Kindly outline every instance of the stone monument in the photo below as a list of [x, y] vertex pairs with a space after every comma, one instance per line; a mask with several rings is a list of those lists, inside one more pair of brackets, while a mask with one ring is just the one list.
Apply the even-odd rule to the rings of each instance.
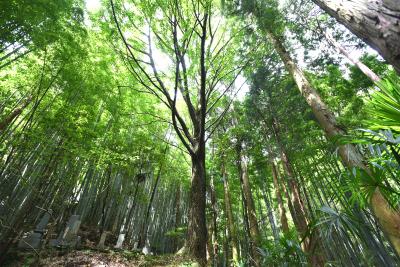
[[26, 234], [19, 240], [18, 244], [18, 248], [25, 249], [36, 249], [40, 248], [42, 244], [42, 240], [46, 230], [46, 227], [50, 219], [52, 211], [50, 210], [46, 211], [34, 230]]
[[80, 236], [77, 235], [78, 233], [81, 221], [80, 220], [80, 215], [72, 215], [68, 221], [65, 230], [60, 233], [57, 239], [54, 239], [50, 240], [50, 246], [54, 247], [63, 248], [74, 248], [79, 247], [80, 243]]

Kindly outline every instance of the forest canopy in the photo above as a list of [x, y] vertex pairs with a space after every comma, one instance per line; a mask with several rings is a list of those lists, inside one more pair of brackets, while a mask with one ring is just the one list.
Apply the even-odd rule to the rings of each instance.
[[85, 255], [120, 255], [127, 266], [141, 266], [137, 260], [144, 255], [147, 266], [279, 266], [397, 266], [400, 259], [400, 11], [398, 0], [230, 0], [13, 0], [0, 2], [0, 266], [55, 266], [61, 257], [87, 251]]

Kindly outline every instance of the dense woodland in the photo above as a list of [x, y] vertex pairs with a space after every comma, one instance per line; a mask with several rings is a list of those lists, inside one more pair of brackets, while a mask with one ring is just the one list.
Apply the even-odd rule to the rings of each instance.
[[40, 259], [47, 250], [73, 251], [82, 249], [128, 251], [156, 255], [180, 255], [197, 266], [398, 266], [400, 259], [400, 2], [396, 0], [105, 0], [12, 0], [0, 2], [0, 266], [5, 265], [23, 250]]

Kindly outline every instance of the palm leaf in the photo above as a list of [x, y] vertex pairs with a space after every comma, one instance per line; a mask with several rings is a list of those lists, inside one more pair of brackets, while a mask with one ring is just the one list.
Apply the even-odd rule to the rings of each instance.
[[370, 129], [375, 130], [390, 130], [394, 132], [400, 132], [400, 85], [398, 80], [392, 79], [388, 79], [377, 83], [378, 90], [372, 94], [371, 99], [368, 104], [368, 111], [371, 116], [366, 122]]

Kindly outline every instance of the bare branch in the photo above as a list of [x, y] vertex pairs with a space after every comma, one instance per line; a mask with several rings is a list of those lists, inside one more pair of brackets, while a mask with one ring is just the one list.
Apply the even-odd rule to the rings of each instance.
[[[237, 78], [245, 67], [247, 66], [250, 61], [250, 60], [251, 59], [247, 60], [245, 64], [244, 64], [240, 67], [240, 71], [238, 71], [234, 78], [220, 95], [209, 107], [206, 113], [208, 114], [220, 100], [225, 94], [227, 91], [231, 89], [231, 88], [234, 84]], [[242, 84], [241, 88], [243, 86]], [[207, 100], [208, 102], [208, 99]]]
[[208, 136], [206, 137], [206, 141], [209, 139], [218, 127], [219, 122], [220, 122], [230, 108], [236, 96], [243, 86], [247, 81], [247, 80], [242, 83], [242, 84], [238, 89], [234, 95], [235, 96], [231, 97], [230, 101], [226, 108], [225, 109], [216, 120], [209, 125], [206, 129], [206, 131], [209, 131], [214, 125], [214, 127], [210, 132]]

